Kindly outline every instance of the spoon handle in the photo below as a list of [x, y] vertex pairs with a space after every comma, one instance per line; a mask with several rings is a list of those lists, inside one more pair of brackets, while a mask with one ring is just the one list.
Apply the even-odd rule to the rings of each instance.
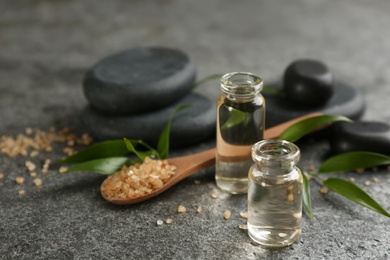
[[[189, 176], [194, 173], [211, 166], [215, 164], [216, 148], [212, 148], [201, 152], [189, 155], [173, 158], [168, 159], [169, 163], [170, 163], [181, 169], [185, 169], [183, 173], [176, 176], [177, 179], [173, 178], [175, 182], [179, 179], [181, 180]], [[274, 139], [278, 137], [285, 130], [290, 126], [304, 119], [316, 116], [321, 115], [320, 113], [313, 113], [311, 114], [305, 115], [283, 123], [270, 128], [265, 130], [264, 135], [265, 139]], [[249, 159], [250, 157], [251, 146], [244, 146], [241, 148], [247, 151], [248, 155], [246, 159]], [[229, 158], [233, 161], [238, 158]]]
[[181, 180], [191, 175], [196, 172], [209, 167], [215, 164], [216, 148], [211, 149], [207, 150], [194, 154], [173, 158], [168, 159], [168, 162], [176, 166], [176, 168], [183, 170], [182, 174], [173, 176], [171, 181], [176, 182]]
[[[238, 146], [229, 144], [220, 140], [220, 142], [217, 141], [219, 148], [218, 158], [226, 162], [239, 162], [251, 159], [251, 153], [252, 145], [246, 145]], [[319, 113], [311, 113], [285, 122], [267, 129], [264, 132], [264, 139], [275, 139], [279, 137], [287, 128], [299, 121], [312, 117], [322, 115]], [[233, 156], [231, 151], [235, 151]], [[226, 151], [230, 151], [227, 155]]]

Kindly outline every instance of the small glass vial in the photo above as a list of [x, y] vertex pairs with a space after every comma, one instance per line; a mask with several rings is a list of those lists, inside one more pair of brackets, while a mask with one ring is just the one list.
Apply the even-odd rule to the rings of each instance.
[[251, 149], [254, 144], [264, 138], [265, 118], [265, 102], [263, 97], [260, 93], [263, 87], [263, 82], [260, 77], [250, 73], [244, 72], [234, 72], [224, 75], [221, 79], [221, 87], [222, 93], [218, 99], [217, 110], [217, 136], [216, 173], [215, 177], [217, 186], [223, 190], [233, 194], [247, 193], [248, 189], [248, 170], [252, 164], [251, 155]]
[[300, 157], [300, 150], [295, 144], [282, 140], [264, 140], [255, 144], [252, 149], [252, 157], [255, 163], [249, 170], [248, 209], [248, 233], [252, 240], [266, 247], [281, 247], [289, 245], [296, 241], [299, 237], [301, 233], [302, 205], [302, 184], [303, 180], [301, 171], [296, 165]]

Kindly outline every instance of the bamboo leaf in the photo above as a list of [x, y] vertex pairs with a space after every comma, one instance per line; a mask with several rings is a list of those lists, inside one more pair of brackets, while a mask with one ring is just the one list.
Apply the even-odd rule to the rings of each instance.
[[167, 158], [169, 153], [170, 135], [171, 122], [175, 114], [180, 111], [190, 106], [189, 104], [182, 104], [175, 108], [170, 115], [170, 116], [161, 133], [159, 139], [157, 149], [160, 159], [164, 159]]
[[[148, 156], [153, 158], [158, 157], [157, 151], [152, 148], [141, 140], [129, 140], [125, 138], [124, 139], [123, 141], [129, 151], [134, 153], [139, 159], [143, 161]], [[150, 150], [144, 151], [140, 151], [136, 150], [134, 144], [140, 144], [149, 149]]]
[[333, 122], [338, 121], [345, 121], [352, 122], [351, 120], [346, 117], [337, 115], [320, 115], [322, 116], [318, 116], [305, 119], [294, 124], [284, 131], [279, 137], [279, 139], [288, 140], [286, 141], [294, 142], [298, 140], [307, 134], [319, 128], [320, 127]]
[[226, 121], [221, 127], [222, 130], [238, 125], [248, 120], [249, 116], [250, 115], [246, 112], [241, 111], [237, 109], [232, 108], [230, 112], [231, 112], [229, 117]]
[[390, 214], [370, 196], [364, 191], [360, 188], [354, 184], [348, 181], [342, 179], [336, 178], [329, 178], [323, 182], [324, 185], [333, 191], [348, 199], [357, 203], [369, 209], [379, 213], [390, 218]]
[[310, 184], [304, 172], [301, 169], [301, 173], [303, 178], [303, 203], [307, 213], [311, 220], [313, 217], [312, 207], [311, 203]]
[[318, 172], [319, 174], [339, 172], [354, 170], [360, 168], [368, 168], [381, 165], [385, 165], [390, 164], [390, 157], [382, 154], [369, 152], [349, 152], [351, 153], [346, 153], [334, 156], [328, 159], [319, 166]]
[[127, 154], [128, 150], [126, 146], [122, 140], [114, 140], [108, 141], [98, 143], [90, 146], [60, 161], [60, 163], [64, 164], [69, 163], [80, 163], [88, 161], [102, 158], [122, 156]]
[[112, 158], [107, 158], [88, 161], [83, 163], [81, 163], [70, 168], [66, 171], [66, 173], [71, 172], [76, 172], [80, 171], [89, 172], [93, 172], [108, 175], [112, 174], [119, 170], [122, 166], [122, 165], [127, 164], [130, 162], [127, 157], [110, 157]]

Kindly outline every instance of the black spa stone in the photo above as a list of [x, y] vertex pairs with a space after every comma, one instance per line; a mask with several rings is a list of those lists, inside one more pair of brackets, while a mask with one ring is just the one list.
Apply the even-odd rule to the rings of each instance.
[[[279, 94], [263, 92], [266, 102], [266, 127], [270, 127], [294, 118], [305, 115], [310, 113], [319, 112], [326, 114], [342, 115], [352, 119], [359, 119], [363, 114], [365, 110], [365, 102], [363, 96], [355, 89], [342, 83], [336, 82], [333, 94], [329, 101], [322, 106], [312, 107], [307, 107], [297, 106], [295, 102], [291, 102], [288, 96], [284, 96]], [[274, 87], [280, 90], [283, 88], [278, 84], [269, 84], [268, 86]]]
[[339, 122], [333, 125], [331, 133], [330, 144], [333, 153], [337, 154], [349, 152], [362, 151], [381, 153], [390, 156], [390, 125], [382, 122], [362, 121], [357, 121], [352, 123], [344, 122]]
[[85, 96], [89, 102], [94, 108], [103, 112], [119, 115], [126, 115], [143, 113], [159, 109], [179, 100], [189, 93], [195, 80], [196, 73], [196, 69], [194, 64], [185, 53], [175, 49], [160, 47], [152, 47], [148, 48], [138, 48], [127, 50], [101, 60], [86, 73], [83, 83], [83, 88]]
[[167, 107], [157, 111], [135, 115], [119, 116], [115, 116], [98, 111], [90, 106], [86, 107], [82, 115], [82, 120], [87, 131], [94, 137], [99, 140], [120, 139], [125, 137], [131, 139], [140, 139], [152, 145], [156, 145], [161, 132], [171, 113], [174, 108], [181, 104], [189, 104], [190, 106], [179, 112], [173, 117], [171, 128], [170, 143], [172, 147], [182, 147], [196, 144], [209, 138], [215, 136], [216, 118], [216, 107], [215, 103], [204, 97], [195, 93], [191, 93], [181, 100]]
[[333, 75], [325, 64], [317, 60], [301, 59], [293, 62], [286, 68], [283, 80], [283, 87], [284, 91], [288, 96], [290, 100], [298, 106], [316, 107], [321, 106], [328, 102], [332, 96], [334, 91], [334, 82]]

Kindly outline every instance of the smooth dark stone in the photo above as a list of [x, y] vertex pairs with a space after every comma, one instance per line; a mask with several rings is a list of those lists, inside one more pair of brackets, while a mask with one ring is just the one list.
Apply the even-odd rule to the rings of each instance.
[[126, 115], [143, 113], [159, 109], [169, 105], [181, 99], [190, 92], [196, 76], [196, 69], [194, 64], [185, 53], [178, 50], [161, 47], [153, 48], [139, 48], [128, 50], [106, 58], [97, 63], [93, 68], [86, 73], [83, 84], [84, 93], [86, 98], [93, 107], [101, 111], [118, 115]]
[[385, 154], [390, 156], [390, 125], [382, 122], [357, 122], [352, 123], [344, 122], [338, 122], [332, 126], [331, 137], [329, 141], [334, 154], [357, 151], [363, 151], [380, 153]]
[[191, 93], [181, 100], [163, 109], [156, 111], [137, 115], [123, 116], [115, 116], [103, 113], [96, 110], [89, 106], [83, 111], [82, 119], [86, 129], [92, 136], [99, 140], [117, 139], [121, 139], [125, 137], [131, 139], [140, 139], [154, 146], [157, 144], [159, 136], [171, 113], [174, 108], [181, 104], [189, 104], [190, 106], [178, 112], [172, 120], [171, 128], [170, 143], [172, 147], [182, 147], [196, 144], [209, 138], [215, 136], [216, 122], [216, 107], [215, 103], [204, 97], [195, 93]]
[[[354, 120], [360, 118], [363, 114], [365, 110], [365, 102], [363, 96], [353, 88], [344, 84], [339, 83], [335, 83], [334, 93], [331, 98], [324, 106], [318, 107], [301, 107], [290, 101], [288, 97], [277, 94], [263, 92], [266, 102], [266, 127], [270, 127], [297, 117], [315, 112], [319, 112], [326, 114], [342, 115]], [[268, 86], [274, 86], [279, 89], [281, 89], [280, 85], [272, 84]]]
[[283, 89], [290, 100], [299, 106], [318, 107], [323, 105], [330, 100], [334, 92], [334, 82], [333, 75], [325, 64], [319, 61], [306, 59], [303, 59], [292, 62], [285, 71], [283, 81]]

